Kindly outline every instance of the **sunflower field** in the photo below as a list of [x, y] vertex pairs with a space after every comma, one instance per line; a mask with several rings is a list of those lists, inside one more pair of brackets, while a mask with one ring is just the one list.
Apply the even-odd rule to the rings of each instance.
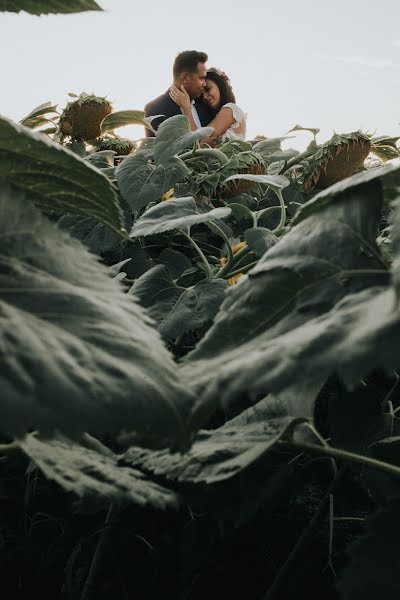
[[[400, 309], [400, 154], [396, 138], [357, 131], [335, 135], [323, 144], [317, 140], [318, 129], [308, 129], [311, 140], [305, 152], [281, 148], [287, 137], [221, 142], [212, 147], [202, 142], [213, 130], [207, 127], [192, 132], [185, 116], [175, 116], [162, 123], [154, 137], [140, 137], [151, 122], [140, 109], [115, 112], [107, 99], [84, 92], [70, 95], [63, 109], [46, 101], [17, 123], [0, 116], [0, 571], [3, 597], [9, 600], [38, 597], [67, 600], [118, 599], [159, 600], [288, 600], [307, 596], [335, 600], [398, 600], [400, 592]], [[101, 10], [93, 0], [56, 1], [0, 0], [0, 10], [38, 14]], [[138, 139], [121, 138], [114, 130], [129, 124], [138, 125]]]

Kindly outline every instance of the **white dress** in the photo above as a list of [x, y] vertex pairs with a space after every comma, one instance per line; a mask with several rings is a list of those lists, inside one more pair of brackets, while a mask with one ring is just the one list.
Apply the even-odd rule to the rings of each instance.
[[[231, 108], [235, 122], [227, 129], [225, 133], [221, 136], [223, 140], [230, 140], [234, 139], [245, 140], [246, 130], [246, 121], [247, 115], [237, 104], [231, 103], [226, 103], [220, 108]], [[244, 123], [244, 133], [236, 133], [235, 129], [239, 128]]]

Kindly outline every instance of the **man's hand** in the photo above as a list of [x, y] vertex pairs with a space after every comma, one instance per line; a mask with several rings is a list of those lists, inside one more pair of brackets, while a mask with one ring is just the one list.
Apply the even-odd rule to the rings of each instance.
[[191, 112], [191, 100], [188, 94], [183, 85], [179, 88], [173, 84], [170, 88], [169, 94], [172, 100], [181, 108], [185, 111]]

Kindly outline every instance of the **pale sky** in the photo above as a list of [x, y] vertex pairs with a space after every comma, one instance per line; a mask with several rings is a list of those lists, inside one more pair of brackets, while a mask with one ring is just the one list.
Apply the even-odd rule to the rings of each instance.
[[[238, 103], [248, 114], [248, 139], [260, 134], [272, 137], [283, 135], [295, 124], [322, 129], [317, 139], [321, 143], [330, 137], [334, 130], [338, 133], [358, 130], [400, 136], [400, 0], [385, 0], [372, 4], [359, 0], [273, 0], [232, 0], [228, 3], [215, 0], [155, 0], [145, 3], [132, 0], [97, 0], [107, 12], [35, 17], [25, 14], [0, 13], [0, 37], [1, 77], [0, 114], [18, 120], [39, 104], [50, 101], [65, 107], [68, 92], [105, 94], [114, 104], [114, 110], [143, 109], [144, 104], [166, 90], [171, 82], [173, 61], [179, 50], [196, 49], [209, 53], [208, 65], [220, 68], [229, 74]], [[303, 149], [310, 139], [310, 134], [299, 134], [283, 146]], [[138, 139], [144, 135], [141, 126], [116, 130], [118, 134]]]

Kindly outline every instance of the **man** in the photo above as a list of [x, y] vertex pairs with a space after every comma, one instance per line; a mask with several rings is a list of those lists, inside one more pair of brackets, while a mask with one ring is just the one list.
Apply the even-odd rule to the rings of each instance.
[[[206, 53], [193, 50], [184, 51], [177, 55], [173, 67], [173, 82], [177, 87], [184, 86], [192, 101], [192, 112], [194, 120], [199, 127], [205, 126], [212, 120], [213, 116], [209, 108], [202, 100], [202, 93], [205, 86], [205, 80], [207, 71], [205, 64], [209, 58]], [[151, 121], [151, 125], [156, 130], [163, 121], [172, 116], [182, 114], [180, 107], [170, 98], [169, 90], [162, 95], [148, 103], [144, 109], [146, 117], [158, 115], [164, 115]], [[146, 136], [155, 136], [149, 129], [145, 128]]]

